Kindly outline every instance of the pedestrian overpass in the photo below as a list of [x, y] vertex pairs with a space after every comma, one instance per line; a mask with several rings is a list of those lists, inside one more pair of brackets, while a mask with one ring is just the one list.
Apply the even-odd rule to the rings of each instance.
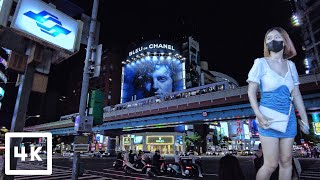
[[[187, 124], [204, 123], [222, 120], [230, 120], [254, 118], [254, 114], [249, 103], [247, 92], [247, 86], [236, 88], [230, 88], [227, 82], [221, 82], [173, 93], [162, 99], [154, 97], [129, 102], [117, 105], [113, 107], [108, 107], [104, 108], [104, 124], [93, 127], [93, 132], [103, 132], [106, 130], [113, 130], [118, 129], [122, 130], [143, 129], [170, 126], [175, 126], [181, 124]], [[316, 74], [300, 76], [300, 90], [302, 94], [306, 108], [308, 113], [320, 111], [320, 85], [318, 81], [320, 78], [320, 73]], [[71, 119], [44, 124], [24, 128], [25, 131], [47, 131], [57, 135], [63, 135], [74, 134], [74, 124]]]

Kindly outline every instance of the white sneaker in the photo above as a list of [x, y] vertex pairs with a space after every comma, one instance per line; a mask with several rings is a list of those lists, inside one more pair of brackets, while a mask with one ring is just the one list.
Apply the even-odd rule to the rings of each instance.
[[202, 178], [204, 176], [201, 174], [199, 174], [199, 177]]

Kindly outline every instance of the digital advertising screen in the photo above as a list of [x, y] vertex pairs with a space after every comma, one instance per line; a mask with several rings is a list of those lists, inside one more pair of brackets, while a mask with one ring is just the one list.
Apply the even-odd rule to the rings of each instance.
[[103, 143], [104, 137], [104, 136], [100, 134], [96, 134], [96, 141], [99, 143]]
[[220, 122], [221, 128], [221, 135], [222, 137], [226, 136], [229, 137], [228, 124], [228, 122]]
[[[155, 96], [163, 97], [173, 92], [183, 90], [185, 85], [184, 80], [184, 62], [179, 59], [178, 51], [176, 50], [174, 45], [170, 45], [162, 43], [150, 43], [141, 47], [141, 53], [137, 49], [129, 53], [129, 59], [133, 57], [137, 57], [136, 60], [130, 62], [124, 65], [123, 69], [123, 73], [121, 97], [121, 103], [123, 103], [134, 100], [137, 100], [150, 97]], [[138, 55], [136, 56], [132, 53], [136, 51]]]
[[177, 138], [176, 141], [179, 145], [181, 145], [183, 144], [183, 137], [180, 135], [175, 137]]
[[250, 136], [249, 125], [245, 124], [243, 124], [243, 127], [245, 139], [250, 139]]
[[135, 136], [134, 139], [134, 144], [142, 144], [143, 142], [143, 136]]

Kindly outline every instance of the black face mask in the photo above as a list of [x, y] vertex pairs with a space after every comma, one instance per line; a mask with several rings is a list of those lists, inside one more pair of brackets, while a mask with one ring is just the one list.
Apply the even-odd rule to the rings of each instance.
[[283, 41], [278, 41], [272, 40], [272, 41], [266, 44], [269, 51], [276, 52], [276, 53], [281, 51], [282, 49], [283, 51]]

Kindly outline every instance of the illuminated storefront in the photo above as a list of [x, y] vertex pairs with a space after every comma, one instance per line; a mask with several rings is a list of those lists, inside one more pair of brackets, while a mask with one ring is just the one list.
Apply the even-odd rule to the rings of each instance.
[[316, 135], [320, 135], [320, 122], [313, 122], [312, 125], [313, 123], [314, 132]]
[[159, 149], [161, 154], [174, 154], [175, 151], [184, 152], [185, 150], [185, 144], [183, 141], [183, 135], [182, 133], [172, 132], [159, 132], [151, 133], [146, 132], [146, 133], [127, 134], [121, 136], [121, 141], [120, 143], [121, 149], [126, 151], [131, 150], [137, 151], [141, 150], [145, 150], [153, 152]]
[[174, 136], [146, 136], [146, 140], [147, 150], [151, 151], [152, 152], [157, 151], [155, 150], [160, 150], [161, 154], [174, 154], [174, 147], [173, 149], [174, 143]]
[[255, 120], [232, 120], [228, 121], [224, 121], [214, 122], [209, 125], [209, 132], [207, 136], [207, 145], [208, 149], [216, 150], [219, 149], [224, 148], [228, 150], [252, 150], [257, 148], [257, 142], [260, 143], [258, 129]]
[[108, 142], [108, 138], [110, 137], [99, 134], [95, 134], [93, 138], [94, 138], [91, 144], [90, 150], [93, 151], [103, 151], [107, 150]]

